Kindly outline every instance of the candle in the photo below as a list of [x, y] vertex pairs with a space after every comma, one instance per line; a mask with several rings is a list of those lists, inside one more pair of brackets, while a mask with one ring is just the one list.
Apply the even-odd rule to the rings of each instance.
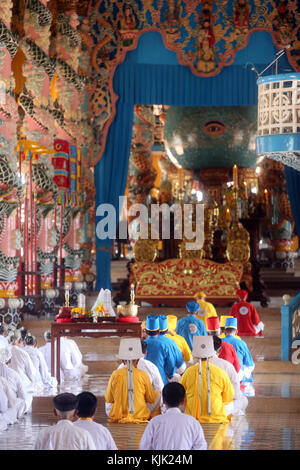
[[69, 292], [68, 288], [65, 292], [65, 304], [68, 308], [69, 306]]
[[268, 205], [268, 190], [266, 189], [264, 189], [264, 193], [266, 206]]
[[245, 193], [245, 197], [248, 198], [248, 192], [247, 183], [248, 182], [244, 181]]
[[233, 183], [234, 188], [237, 188], [238, 186], [238, 171], [236, 163], [233, 167], [233, 181], [234, 185]]
[[183, 182], [182, 167], [180, 167], [179, 170], [179, 189], [182, 190], [183, 188]]

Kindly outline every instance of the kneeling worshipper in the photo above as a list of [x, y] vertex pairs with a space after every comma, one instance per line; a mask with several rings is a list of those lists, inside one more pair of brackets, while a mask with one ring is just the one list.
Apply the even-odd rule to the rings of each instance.
[[28, 353], [23, 349], [25, 348], [20, 347], [21, 337], [20, 331], [17, 329], [9, 333], [8, 339], [11, 347], [10, 349], [11, 353], [11, 368], [15, 370], [19, 375], [21, 379], [23, 384], [28, 391], [33, 392], [37, 384], [36, 379], [36, 371], [32, 361]]
[[162, 380], [165, 386], [170, 381], [180, 381], [180, 375], [176, 373], [176, 362], [175, 357], [169, 344], [159, 339], [159, 315], [148, 315], [146, 319], [146, 333], [149, 337], [145, 340], [147, 344], [147, 352], [145, 359], [150, 361], [156, 365], [160, 373]]
[[0, 346], [9, 347], [9, 342], [7, 336], [7, 331], [5, 327], [4, 326], [0, 324]]
[[191, 350], [192, 350], [193, 346], [193, 341], [194, 337], [199, 336], [203, 336], [207, 335], [206, 328], [203, 321], [197, 318], [196, 315], [199, 310], [199, 304], [195, 301], [191, 301], [186, 304], [186, 308], [188, 315], [178, 320], [176, 329], [176, 333], [184, 337], [186, 340]]
[[225, 406], [233, 401], [234, 397], [234, 389], [226, 372], [219, 367], [210, 363], [210, 358], [214, 357], [215, 353], [212, 336], [196, 336], [194, 339], [194, 346], [192, 351], [193, 357], [199, 359], [199, 363], [189, 367], [182, 376], [180, 383], [185, 387], [186, 393], [186, 408], [185, 412], [195, 418], [201, 423], [228, 423], [229, 420]]
[[76, 416], [78, 403], [78, 398], [73, 394], [68, 392], [57, 395], [53, 400], [54, 410], [54, 414], [58, 419], [57, 424], [48, 427], [39, 434], [36, 440], [34, 450], [96, 450], [94, 441], [91, 435], [86, 429], [75, 426], [72, 420]]
[[27, 392], [18, 373], [10, 367], [11, 359], [11, 348], [4, 348], [0, 347], [0, 379], [4, 379], [4, 383], [7, 382], [10, 388], [11, 393], [9, 397], [12, 407], [14, 407], [16, 411], [16, 418], [21, 418], [26, 413], [31, 411], [31, 408], [33, 396], [32, 394]]
[[40, 388], [53, 388], [57, 387], [57, 382], [56, 378], [52, 377], [48, 369], [47, 363], [42, 353], [37, 347], [37, 341], [36, 337], [30, 334], [27, 334], [24, 340], [24, 349], [29, 355], [35, 367], [36, 372], [36, 376], [35, 380]]
[[231, 309], [230, 314], [237, 319], [237, 331], [240, 336], [263, 336], [264, 325], [261, 321], [259, 316], [254, 305], [247, 301], [248, 293], [246, 290], [238, 290], [237, 294], [240, 300], [234, 304]]
[[[72, 361], [71, 355], [71, 351], [69, 347], [65, 346], [65, 342], [60, 341], [61, 348], [60, 349], [60, 373], [61, 381], [78, 381], [82, 378], [81, 368], [75, 368]], [[51, 331], [47, 330], [44, 334], [45, 345], [40, 347], [39, 350], [43, 355], [47, 364], [50, 375], [51, 373]], [[55, 358], [56, 356], [56, 338], [54, 343], [55, 347]], [[54, 374], [56, 375], [56, 360]]]
[[170, 345], [170, 350], [171, 350], [174, 357], [175, 362], [175, 366], [179, 375], [182, 375], [186, 368], [186, 365], [183, 359], [182, 353], [181, 352], [176, 343], [171, 339], [166, 336], [166, 334], [168, 331], [168, 325], [167, 316], [163, 315], [159, 315], [159, 334], [158, 339], [162, 342], [168, 345]]
[[107, 428], [100, 424], [95, 422], [94, 419], [97, 407], [97, 397], [93, 393], [89, 392], [83, 392], [76, 396], [78, 397], [77, 414], [78, 420], [74, 422], [74, 426], [76, 426], [80, 429], [84, 429], [88, 431], [91, 435], [93, 439], [95, 446], [96, 450], [117, 450], [117, 447], [113, 438], [111, 434]]
[[227, 374], [233, 386], [234, 390], [234, 398], [230, 404], [226, 405], [227, 416], [231, 414], [234, 417], [243, 416], [248, 405], [248, 400], [242, 393], [240, 389], [240, 381], [238, 375], [235, 370], [232, 364], [226, 360], [220, 358], [220, 354], [222, 345], [222, 340], [217, 336], [213, 336], [214, 347], [215, 351], [215, 355], [210, 359], [210, 363], [214, 364], [224, 370]]
[[88, 370], [88, 366], [82, 363], [82, 354], [77, 344], [73, 339], [66, 337], [62, 336], [64, 337], [61, 337], [61, 343], [64, 349], [66, 346], [70, 351], [72, 364], [75, 371], [76, 369], [81, 377], [86, 374]]
[[218, 316], [216, 310], [214, 306], [211, 302], [206, 301], [206, 296], [205, 292], [201, 291], [195, 294], [195, 298], [199, 306], [199, 309], [196, 316], [203, 321], [206, 328], [207, 328], [207, 318], [210, 317], [216, 317]]
[[252, 375], [255, 366], [250, 352], [247, 345], [244, 340], [236, 338], [237, 328], [237, 319], [233, 317], [226, 319], [225, 330], [225, 336], [222, 340], [231, 344], [232, 344], [236, 351], [241, 365], [241, 369], [243, 373], [242, 383], [249, 382], [253, 382]]
[[[221, 351], [219, 352], [218, 357], [225, 360], [230, 362], [234, 367], [238, 375], [240, 381], [242, 381], [244, 374], [241, 368], [241, 365], [235, 349], [232, 344], [222, 341], [221, 347]], [[221, 336], [220, 322], [218, 317], [209, 317], [207, 320], [207, 326], [208, 324], [207, 330], [208, 334], [212, 336], [218, 336], [222, 340]]]
[[193, 417], [184, 413], [185, 403], [185, 388], [180, 384], [175, 382], [165, 385], [162, 393], [163, 403], [166, 409], [164, 414], [154, 417], [147, 425], [139, 445], [139, 450], [207, 450], [207, 445], [201, 424]]
[[184, 337], [177, 334], [176, 332], [177, 320], [178, 322], [177, 316], [173, 315], [167, 315], [167, 324], [168, 330], [165, 336], [171, 339], [176, 343], [182, 354], [183, 358], [183, 360], [187, 363], [193, 363], [193, 359], [192, 355], [191, 350]]
[[130, 423], [138, 423], [147, 422], [151, 414], [157, 411], [160, 405], [161, 393], [153, 389], [149, 377], [145, 371], [137, 369], [138, 360], [143, 356], [140, 339], [136, 338], [122, 338], [120, 342], [118, 358], [126, 363], [126, 367], [114, 371], [109, 380], [105, 395], [105, 407], [109, 422]]
[[[143, 370], [148, 374], [150, 381], [151, 385], [153, 386], [154, 390], [161, 392], [164, 386], [160, 373], [156, 365], [152, 362], [144, 358], [147, 353], [147, 344], [146, 342], [142, 340], [141, 342], [142, 352], [144, 357], [141, 357], [138, 361], [137, 365], [137, 369]], [[126, 366], [126, 364], [122, 362], [119, 366], [118, 369], [122, 368]]]

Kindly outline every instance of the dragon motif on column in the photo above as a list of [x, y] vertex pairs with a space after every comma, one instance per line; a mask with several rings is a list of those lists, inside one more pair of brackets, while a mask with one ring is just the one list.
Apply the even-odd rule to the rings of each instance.
[[19, 117], [17, 103], [13, 94], [14, 84], [11, 65], [18, 48], [18, 42], [16, 36], [12, 33], [10, 29], [12, 1], [3, 1], [0, 5], [0, 125], [0, 289], [1, 297], [10, 297], [15, 296], [18, 290], [18, 285], [17, 276], [20, 259], [19, 253], [20, 247], [20, 230], [18, 226], [17, 208], [19, 207], [22, 191], [18, 176], [18, 172], [15, 155], [15, 150], [17, 143], [17, 125]]
[[26, 0], [24, 14], [24, 38], [20, 40], [20, 45], [25, 55], [26, 59], [23, 65], [23, 74], [26, 79], [23, 92], [20, 95], [19, 102], [25, 113], [23, 121], [23, 133], [29, 141], [37, 142], [42, 146], [46, 148], [51, 148], [56, 134], [55, 120], [51, 111], [52, 105], [50, 93], [50, 84], [55, 72], [55, 60], [49, 56], [50, 34], [50, 30], [52, 19], [52, 15], [50, 11], [47, 7], [48, 0], [41, 1], [39, 0]]

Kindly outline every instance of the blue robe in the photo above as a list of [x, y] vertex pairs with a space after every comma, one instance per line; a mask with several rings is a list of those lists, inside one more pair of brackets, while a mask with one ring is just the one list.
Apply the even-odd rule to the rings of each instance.
[[146, 341], [147, 345], [147, 353], [145, 357], [146, 360], [149, 360], [156, 365], [159, 370], [162, 379], [165, 385], [169, 383], [168, 378], [172, 378], [176, 372], [175, 357], [169, 344], [163, 341], [159, 340], [159, 337], [149, 336]]
[[184, 361], [183, 358], [182, 354], [179, 348], [175, 342], [171, 339], [167, 337], [163, 334], [160, 334], [158, 337], [159, 340], [164, 343], [168, 344], [170, 348], [170, 351], [172, 351], [172, 355], [174, 356], [175, 364], [175, 366], [177, 369], [181, 367]]
[[[254, 368], [254, 362], [250, 352], [246, 343], [246, 342], [241, 339], [237, 338], [233, 335], [228, 335], [221, 339], [228, 343], [232, 344], [235, 349], [241, 365], [241, 368], [244, 372], [245, 368], [252, 367]], [[245, 381], [244, 379], [243, 382]]]
[[[191, 350], [192, 350], [193, 346], [193, 337], [196, 336], [207, 336], [207, 333], [204, 322], [200, 319], [197, 318], [194, 314], [190, 314], [178, 320], [176, 329], [176, 333], [184, 337], [188, 344]], [[189, 326], [191, 325], [192, 324], [196, 325], [197, 329], [196, 333], [191, 333]]]

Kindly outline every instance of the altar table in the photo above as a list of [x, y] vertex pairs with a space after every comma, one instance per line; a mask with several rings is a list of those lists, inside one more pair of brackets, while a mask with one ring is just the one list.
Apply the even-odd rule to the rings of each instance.
[[55, 377], [55, 338], [56, 340], [56, 377], [59, 384], [60, 382], [60, 336], [77, 337], [92, 337], [99, 338], [97, 337], [118, 336], [135, 337], [142, 338], [142, 322], [129, 323], [114, 321], [107, 321], [104, 319], [98, 323], [88, 322], [77, 322], [59, 323], [55, 322], [51, 323], [51, 375]]

